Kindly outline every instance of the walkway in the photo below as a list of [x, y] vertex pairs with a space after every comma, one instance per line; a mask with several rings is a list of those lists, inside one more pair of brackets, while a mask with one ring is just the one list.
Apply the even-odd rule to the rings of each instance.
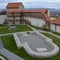
[[0, 54], [1, 54], [10, 60], [25, 60], [15, 54], [11, 52], [4, 48], [2, 42], [0, 38]]
[[51, 33], [51, 35], [56, 37], [59, 38], [60, 38], [60, 36], [57, 35], [52, 33], [53, 32], [49, 32], [50, 35]]
[[1, 39], [0, 40], [0, 49], [4, 48], [3, 47], [3, 45]]
[[0, 48], [0, 53], [4, 56], [10, 60], [24, 60], [22, 58], [18, 56], [4, 48], [2, 48], [1, 50]]
[[[20, 32], [15, 32], [13, 33], [1, 34], [0, 35], [1, 36], [11, 35], [15, 33], [22, 33]], [[24, 31], [25, 32], [32, 32], [30, 31]], [[22, 32], [23, 32], [23, 31], [22, 31]]]
[[41, 31], [43, 30], [37, 30], [40, 32], [47, 33], [51, 34], [51, 35], [56, 37], [59, 38], [60, 38], [60, 36], [57, 35], [51, 32]]
[[58, 38], [60, 38], [60, 36], [57, 35], [52, 33], [53, 32], [48, 32], [40, 30], [38, 30], [32, 27], [29, 25], [27, 26], [30, 27], [32, 30], [37, 32], [38, 34], [38, 31], [41, 32], [48, 33], [52, 35], [53, 36], [54, 36]]

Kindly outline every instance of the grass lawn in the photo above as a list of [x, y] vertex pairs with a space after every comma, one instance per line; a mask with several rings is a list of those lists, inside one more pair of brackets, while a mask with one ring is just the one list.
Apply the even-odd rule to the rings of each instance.
[[[34, 58], [28, 55], [23, 48], [19, 49], [18, 49], [14, 40], [13, 35], [9, 35], [7, 36], [2, 36], [1, 38], [5, 48], [13, 52], [19, 56], [25, 59], [26, 60], [59, 60], [60, 58], [60, 52], [55, 56], [51, 58], [40, 59]], [[60, 39], [59, 39], [55, 37], [50, 35], [51, 34], [43, 33], [45, 35], [54, 40], [52, 41], [55, 43], [60, 47]]]
[[41, 30], [42, 28], [37, 26], [31, 25], [32, 27], [38, 30]]
[[59, 36], [60, 36], [60, 33], [56, 32], [51, 32], [53, 33]]
[[7, 26], [3, 28], [0, 28], [0, 34], [5, 34], [15, 32], [27, 31], [31, 31], [33, 29], [31, 29], [26, 25], [16, 25], [17, 29], [15, 30], [9, 30], [9, 27]]
[[41, 27], [31, 25], [32, 27], [38, 30], [41, 30], [49, 32], [52, 30], [46, 29], [44, 27], [44, 29]]
[[7, 25], [1, 24], [0, 23], [0, 27], [3, 27]]

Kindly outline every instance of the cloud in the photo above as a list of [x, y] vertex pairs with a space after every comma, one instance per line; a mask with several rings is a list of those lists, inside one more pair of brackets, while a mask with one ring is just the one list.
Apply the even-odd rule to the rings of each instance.
[[33, 3], [59, 3], [60, 1], [60, 0], [18, 0], [24, 3], [32, 2]]
[[[38, 7], [36, 8], [45, 7], [50, 7], [54, 6], [52, 7], [58, 6], [57, 3], [59, 3], [60, 3], [60, 0], [0, 0], [0, 6], [6, 6], [7, 3], [10, 2], [22, 2], [26, 9], [27, 8], [33, 8]], [[0, 7], [0, 8], [1, 8], [2, 7]], [[60, 5], [60, 4], [59, 4], [59, 5]]]
[[51, 0], [53, 1], [49, 0], [0, 0], [0, 4], [1, 3], [13, 2], [17, 1], [18, 2], [19, 1], [24, 3], [24, 4], [28, 3], [26, 4], [31, 3], [59, 3], [60, 1], [60, 0]]
[[18, 2], [20, 0], [0, 0], [0, 9], [3, 8], [5, 8], [8, 2]]
[[18, 0], [0, 0], [0, 3], [3, 3], [1, 4], [11, 2], [20, 1]]
[[[43, 6], [47, 7], [47, 3], [50, 8], [50, 4], [51, 6], [54, 5], [55, 6], [58, 4], [56, 3], [60, 3], [60, 0], [51, 0], [53, 1], [49, 0], [20, 0], [18, 1], [23, 2], [24, 6], [27, 8], [38, 7]], [[51, 5], [51, 4], [52, 2], [53, 4]]]

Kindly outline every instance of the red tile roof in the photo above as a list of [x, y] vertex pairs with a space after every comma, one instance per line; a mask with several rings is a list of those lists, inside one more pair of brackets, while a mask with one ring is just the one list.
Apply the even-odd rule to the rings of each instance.
[[23, 5], [22, 2], [16, 2], [12, 3], [8, 3], [6, 7], [7, 8], [17, 8], [21, 5]]
[[48, 10], [46, 9], [40, 9], [36, 10], [38, 9], [32, 10], [25, 10], [13, 9], [14, 10], [10, 9], [7, 9], [7, 12], [11, 12], [9, 13], [16, 12], [39, 12], [43, 14]]
[[52, 20], [52, 23], [58, 25], [60, 25], [60, 16], [58, 17], [54, 20]]
[[48, 22], [50, 22], [50, 18], [46, 12], [45, 14], [43, 14], [45, 18]]

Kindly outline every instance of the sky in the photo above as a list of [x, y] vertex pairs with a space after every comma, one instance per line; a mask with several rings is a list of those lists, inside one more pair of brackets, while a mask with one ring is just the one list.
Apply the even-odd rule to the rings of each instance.
[[60, 0], [0, 0], [0, 9], [5, 8], [8, 2], [22, 2], [25, 8], [53, 8], [60, 9]]

